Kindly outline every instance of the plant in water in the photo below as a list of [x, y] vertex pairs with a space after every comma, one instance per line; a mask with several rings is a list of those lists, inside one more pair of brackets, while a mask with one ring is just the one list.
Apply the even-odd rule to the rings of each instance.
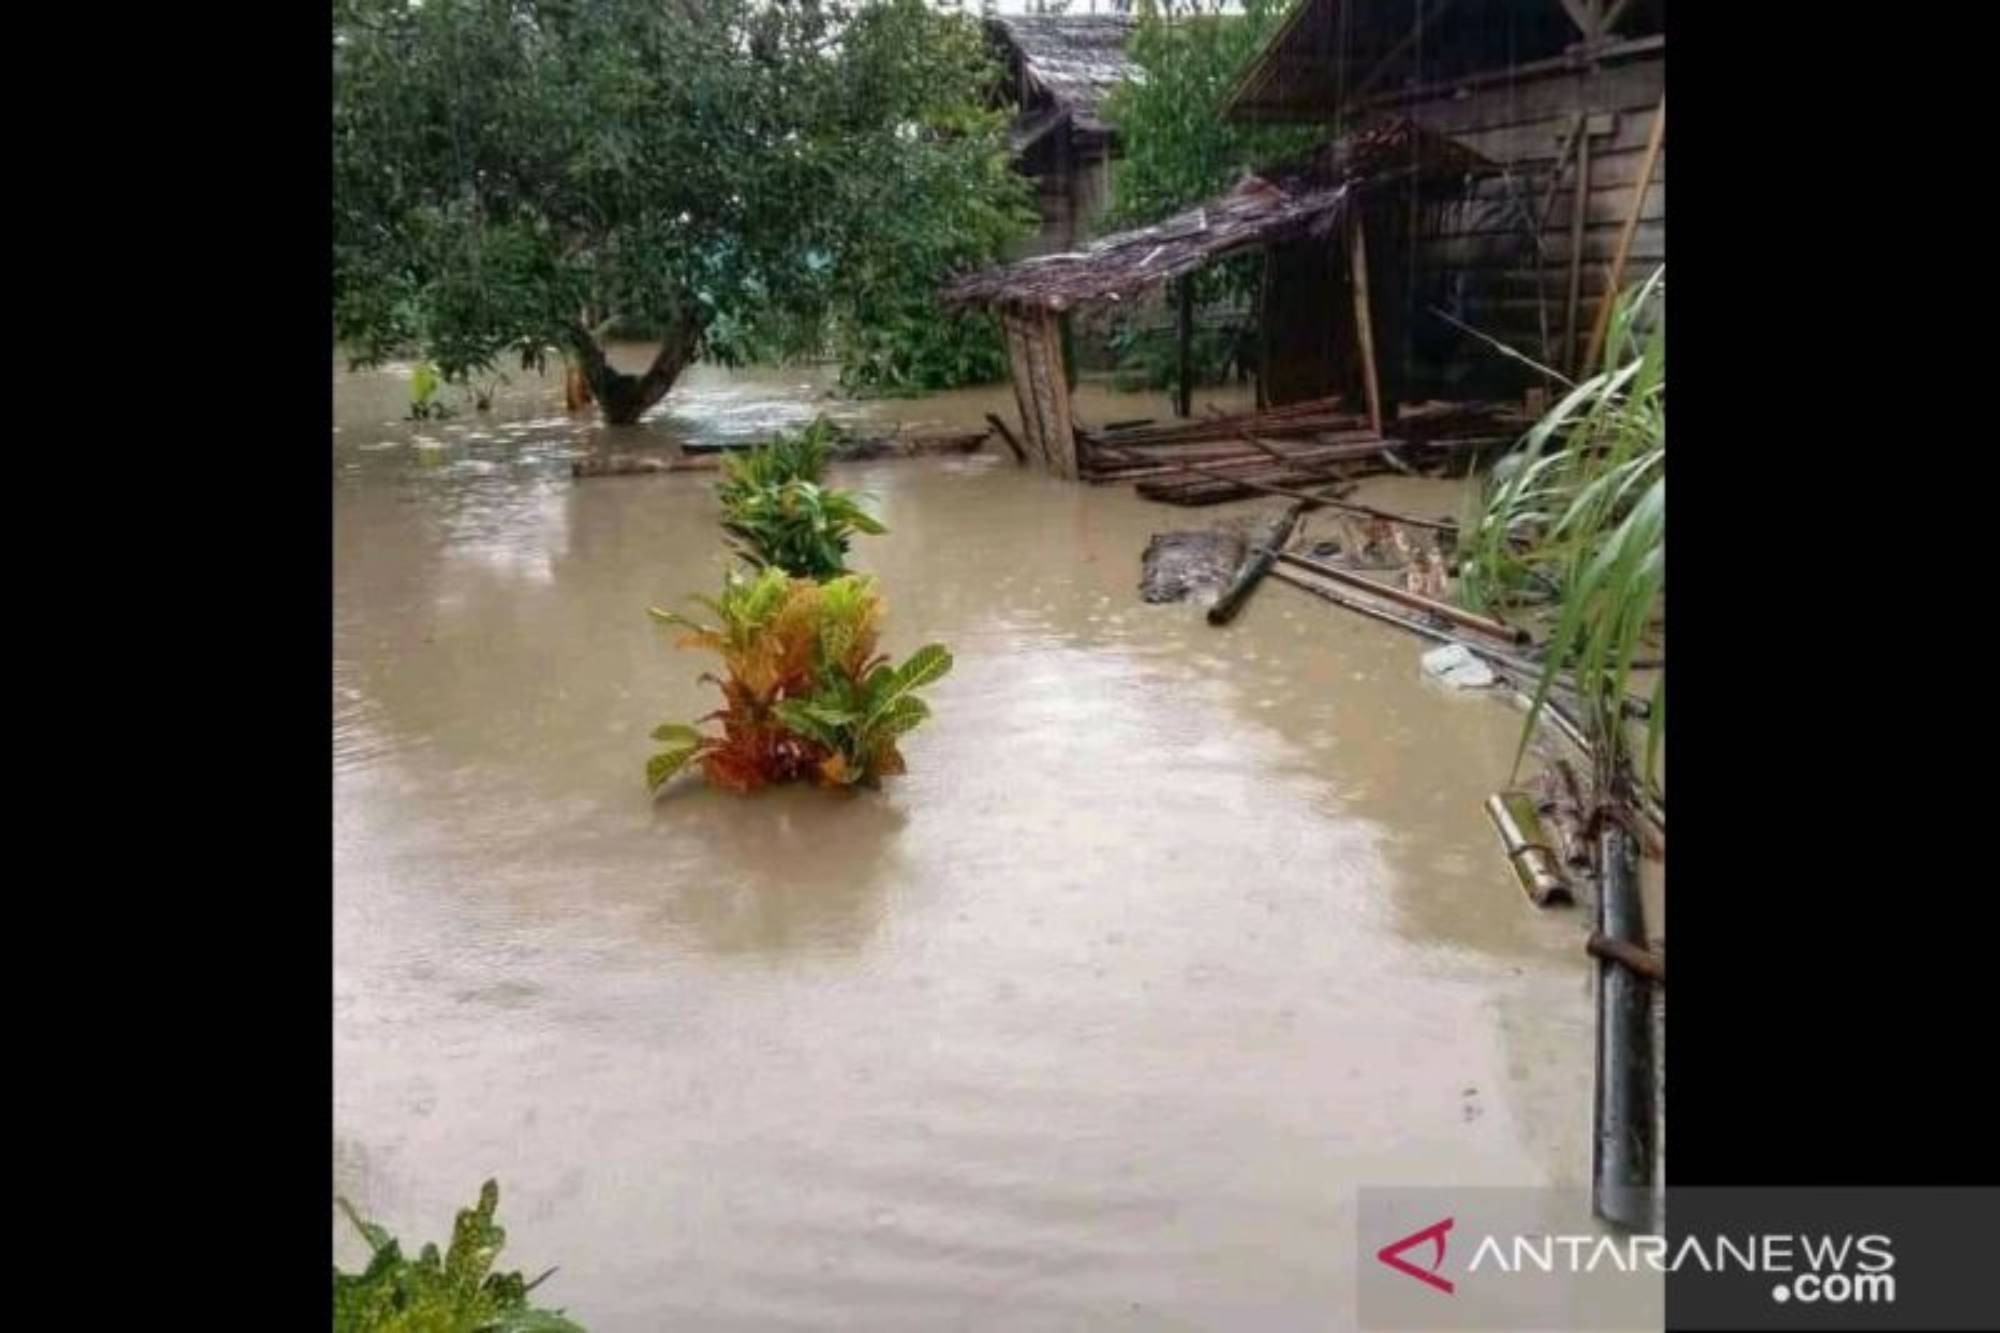
[[808, 780], [829, 786], [872, 785], [881, 777], [905, 771], [897, 740], [929, 716], [928, 707], [914, 692], [948, 673], [953, 659], [941, 645], [925, 645], [898, 667], [877, 651], [884, 604], [870, 579], [849, 574], [821, 583], [768, 567], [753, 575], [729, 574], [719, 599], [696, 598], [718, 621], [710, 626], [673, 612], [652, 609], [656, 619], [688, 629], [682, 644], [715, 651], [723, 661], [727, 677], [703, 676], [721, 687], [725, 707], [701, 720], [721, 722], [722, 735], [704, 735], [695, 725], [665, 724], [652, 734], [665, 747], [648, 762], [647, 779], [655, 794], [689, 763], [698, 763], [709, 782], [743, 792], [777, 782]]
[[506, 1234], [494, 1221], [498, 1200], [497, 1184], [490, 1180], [483, 1184], [477, 1206], [458, 1212], [448, 1250], [440, 1257], [436, 1245], [427, 1243], [414, 1261], [405, 1257], [398, 1242], [381, 1227], [363, 1220], [344, 1198], [337, 1203], [372, 1249], [368, 1266], [358, 1274], [333, 1273], [333, 1333], [584, 1333], [582, 1327], [556, 1312], [530, 1306], [527, 1296], [555, 1270], [528, 1281], [518, 1272], [492, 1272]]
[[842, 432], [822, 417], [798, 432], [781, 433], [765, 445], [725, 460], [725, 475], [716, 490], [724, 512], [722, 527], [735, 539], [734, 550], [753, 565], [821, 581], [845, 574], [845, 559], [854, 533], [883, 534], [887, 529], [849, 492], [824, 487], [820, 478]]
[[410, 382], [410, 419], [415, 420], [441, 419], [450, 415], [450, 408], [439, 396], [444, 384], [442, 375], [434, 364], [424, 360], [414, 367]]
[[[1664, 267], [1615, 302], [1601, 370], [1570, 390], [1495, 467], [1482, 489], [1462, 550], [1460, 596], [1475, 609], [1550, 600], [1553, 623], [1522, 750], [1562, 670], [1573, 671], [1602, 791], [1634, 766], [1623, 718], [1626, 689], [1641, 647], [1656, 631], [1664, 613], [1666, 476]], [[1663, 671], [1652, 691], [1643, 772], [1654, 782], [1665, 715]]]

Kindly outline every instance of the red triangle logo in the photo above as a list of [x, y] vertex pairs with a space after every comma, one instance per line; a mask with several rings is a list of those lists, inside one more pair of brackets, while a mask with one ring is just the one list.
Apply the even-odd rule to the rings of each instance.
[[[1436, 1275], [1436, 1271], [1442, 1266], [1446, 1251], [1445, 1235], [1453, 1228], [1454, 1218], [1447, 1218], [1393, 1242], [1379, 1251], [1376, 1257], [1388, 1266], [1450, 1294], [1454, 1292], [1455, 1286], [1451, 1280]], [[1427, 1241], [1435, 1244], [1435, 1254], [1428, 1271], [1418, 1268], [1401, 1257], [1402, 1253]]]

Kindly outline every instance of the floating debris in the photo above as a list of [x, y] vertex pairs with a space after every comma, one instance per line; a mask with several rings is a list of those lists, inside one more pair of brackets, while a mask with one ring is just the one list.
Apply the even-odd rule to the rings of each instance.
[[1456, 689], [1467, 690], [1488, 688], [1497, 682], [1496, 675], [1483, 659], [1462, 644], [1448, 644], [1426, 652], [1421, 659], [1422, 670], [1427, 677]]
[[1199, 595], [1211, 600], [1231, 578], [1244, 556], [1246, 540], [1242, 532], [1218, 528], [1209, 530], [1168, 532], [1153, 535], [1143, 555], [1140, 589], [1143, 600], [1149, 603], [1175, 602]]

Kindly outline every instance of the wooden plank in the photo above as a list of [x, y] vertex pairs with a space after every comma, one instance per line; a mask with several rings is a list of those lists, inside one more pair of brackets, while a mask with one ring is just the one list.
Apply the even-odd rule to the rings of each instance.
[[[1498, 163], [1513, 166], [1538, 161], [1551, 162], [1561, 147], [1560, 133], [1566, 126], [1547, 121], [1510, 127], [1452, 131], [1452, 138]], [[1641, 108], [1639, 114], [1618, 114], [1610, 134], [1592, 134], [1592, 151], [1642, 151], [1649, 135], [1648, 108]], [[1604, 114], [1607, 109], [1592, 107], [1588, 109], [1591, 115]]]
[[[1594, 70], [1599, 73], [1626, 63], [1655, 62], [1663, 64], [1666, 41], [1661, 33], [1611, 44], [1587, 53], [1579, 52], [1387, 92], [1356, 101], [1339, 109], [1346, 113], [1414, 107], [1458, 97], [1464, 93], [1558, 75]], [[1297, 118], [1286, 112], [1277, 118], [1289, 120]], [[1239, 116], [1244, 120], [1260, 118], [1255, 116]]]
[[1619, 110], [1644, 113], [1656, 105], [1665, 88], [1665, 59], [1660, 57], [1601, 68], [1592, 75], [1581, 69], [1552, 70], [1478, 88], [1461, 97], [1447, 95], [1429, 99], [1407, 108], [1404, 113], [1425, 126], [1457, 137], [1470, 130], [1509, 128], [1545, 120], [1558, 122], [1587, 105], [1591, 110]]
[[[1450, 269], [1533, 269], [1532, 250], [1520, 235], [1484, 234], [1438, 238], [1420, 242], [1416, 249], [1421, 270], [1428, 272]], [[1666, 230], [1664, 221], [1642, 221], [1633, 238], [1630, 257], [1635, 260], [1648, 258], [1664, 260], [1666, 253]], [[1617, 248], [1618, 228], [1614, 226], [1587, 227], [1583, 240], [1583, 256], [1586, 261], [1608, 262]], [[1548, 259], [1566, 270], [1571, 250], [1571, 239], [1564, 234], [1546, 237]]]
[[[1506, 208], [1504, 195], [1479, 196], [1424, 239], [1429, 240], [1460, 236], [1527, 234], [1517, 212]], [[1590, 190], [1585, 211], [1586, 227], [1621, 228], [1629, 214], [1634, 192], [1634, 175], [1626, 171], [1624, 184], [1606, 185], [1600, 178], [1601, 159], [1593, 152]], [[1640, 216], [1641, 221], [1660, 221], [1666, 216], [1666, 192], [1663, 182], [1649, 181], [1643, 193]], [[1568, 173], [1543, 172], [1530, 179], [1534, 183], [1519, 196], [1529, 208], [1538, 208], [1550, 180], [1566, 181]], [[1550, 214], [1550, 220], [1566, 226], [1574, 206], [1573, 189], [1561, 191], [1566, 196]]]

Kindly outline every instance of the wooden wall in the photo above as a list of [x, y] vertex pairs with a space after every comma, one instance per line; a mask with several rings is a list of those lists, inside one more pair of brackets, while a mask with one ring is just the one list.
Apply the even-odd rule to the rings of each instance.
[[[1610, 136], [1592, 138], [1576, 342], [1585, 343], [1605, 285], [1605, 273], [1628, 210], [1665, 80], [1664, 50], [1589, 71], [1548, 72], [1387, 108], [1447, 134], [1510, 169], [1511, 177], [1481, 181], [1470, 204], [1416, 247], [1414, 299], [1442, 305], [1467, 322], [1539, 358], [1542, 350], [1536, 295], [1538, 271], [1547, 307], [1553, 354], [1559, 355], [1567, 296], [1575, 190], [1575, 161], [1565, 169], [1542, 235], [1544, 263], [1537, 265], [1527, 232], [1505, 207], [1510, 191], [1531, 210], [1539, 210], [1573, 115], [1610, 113], [1616, 124]], [[1487, 381], [1494, 360], [1434, 318], [1418, 314], [1401, 346], [1383, 350], [1425, 364], [1411, 367], [1420, 378], [1433, 379], [1443, 363], [1451, 375]], [[1638, 282], [1666, 259], [1666, 152], [1655, 163], [1621, 285]]]

